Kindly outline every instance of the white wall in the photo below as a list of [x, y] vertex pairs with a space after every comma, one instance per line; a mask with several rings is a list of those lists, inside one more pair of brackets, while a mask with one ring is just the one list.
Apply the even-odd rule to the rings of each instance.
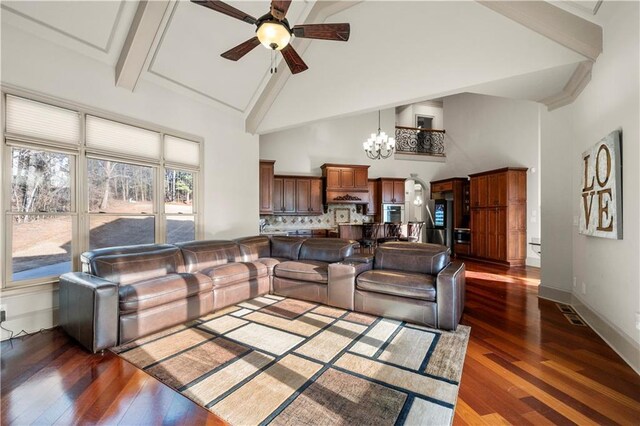
[[566, 124], [571, 122], [571, 115], [568, 108], [563, 108], [550, 114], [544, 106], [540, 106], [541, 114], [541, 165], [543, 169], [541, 184], [541, 240], [543, 244], [541, 260], [541, 280], [540, 293], [544, 296], [567, 303], [566, 297], [548, 291], [548, 289], [571, 292], [572, 280], [572, 268], [573, 234], [574, 230], [572, 226], [573, 203], [570, 195], [573, 189], [572, 167], [567, 167], [567, 160], [572, 158], [571, 134], [572, 128]]
[[[570, 272], [559, 272], [548, 282], [542, 284], [568, 290], [573, 287], [568, 281], [571, 276], [576, 277], [577, 287], [573, 289], [573, 303], [587, 320], [636, 370], [640, 372], [640, 331], [636, 327], [636, 313], [640, 311], [640, 251], [639, 200], [640, 196], [639, 149], [640, 132], [638, 118], [640, 114], [639, 85], [640, 15], [638, 2], [604, 2], [595, 19], [603, 27], [604, 41], [603, 53], [594, 65], [591, 82], [573, 104], [548, 114], [543, 120], [543, 151], [560, 147], [559, 160], [552, 151], [543, 154], [544, 173], [557, 173], [565, 179], [567, 170], [571, 170], [571, 185], [545, 183], [543, 204], [553, 206], [554, 202], [565, 198], [571, 200], [572, 223], [580, 214], [581, 153], [612, 131], [622, 129], [622, 178], [624, 239], [612, 240], [579, 235], [577, 226], [572, 226], [572, 263], [566, 264], [566, 256], [554, 257], [555, 250], [547, 252], [543, 247], [543, 265], [545, 269], [560, 271], [564, 268]], [[570, 220], [567, 216], [566, 207], [563, 203], [554, 217], [566, 223]], [[546, 219], [543, 225], [545, 235], [553, 231], [552, 217], [542, 216]], [[562, 250], [569, 249], [567, 241], [561, 241]], [[582, 291], [583, 281], [587, 292]]]
[[[473, 173], [510, 166], [528, 168], [527, 177], [527, 243], [533, 238], [540, 238], [539, 165], [539, 109], [537, 103], [475, 94], [462, 94], [444, 98], [444, 120], [446, 133], [447, 167], [444, 171], [445, 175], [439, 173], [436, 177], [463, 176]], [[539, 258], [528, 243], [527, 248], [527, 265], [539, 266]]]
[[[238, 113], [204, 104], [142, 80], [134, 93], [115, 87], [113, 67], [25, 32], [5, 23], [2, 27], [2, 60], [1, 77], [3, 83], [96, 108], [204, 137], [204, 229], [206, 238], [228, 238], [257, 233], [258, 213], [258, 137], [245, 134], [243, 117]], [[26, 328], [30, 331], [53, 325], [57, 298], [49, 289], [37, 296], [38, 303], [33, 303], [33, 298], [22, 296], [11, 300], [12, 291], [2, 291], [3, 304], [8, 304], [9, 318], [17, 318], [16, 322], [8, 321], [5, 326], [14, 329]], [[38, 310], [48, 312], [38, 315], [39, 320], [26, 319], [36, 306]]]

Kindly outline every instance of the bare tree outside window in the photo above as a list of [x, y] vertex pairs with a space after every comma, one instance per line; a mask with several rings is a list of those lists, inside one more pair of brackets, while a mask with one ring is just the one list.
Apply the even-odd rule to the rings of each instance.
[[151, 243], [155, 242], [154, 210], [154, 168], [150, 167], [102, 159], [87, 159], [87, 166], [89, 182], [88, 193], [89, 211], [91, 215], [90, 221], [89, 244], [90, 249], [113, 246], [134, 244]]
[[12, 280], [24, 280], [57, 275], [71, 270], [71, 253], [72, 223], [70, 215], [63, 214], [72, 211], [71, 192], [71, 176], [72, 156], [65, 154], [18, 147], [12, 147], [11, 154], [11, 227]]

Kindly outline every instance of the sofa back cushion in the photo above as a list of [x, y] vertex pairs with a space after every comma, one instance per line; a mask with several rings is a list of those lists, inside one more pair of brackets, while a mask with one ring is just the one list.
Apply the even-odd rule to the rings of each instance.
[[304, 240], [298, 237], [278, 236], [273, 236], [271, 239], [271, 257], [278, 258], [284, 258], [292, 260], [298, 260], [301, 246]]
[[168, 244], [139, 244], [141, 245], [120, 246], [97, 249], [82, 253], [80, 257], [81, 262], [82, 272], [94, 275], [96, 275], [93, 266], [93, 261], [96, 257], [115, 255], [136, 254], [155, 251], [170, 248], [175, 248], [175, 246]]
[[191, 273], [215, 266], [243, 260], [239, 245], [233, 241], [221, 240], [207, 240], [203, 241], [195, 241], [176, 244], [182, 251], [186, 267], [186, 271]]
[[117, 254], [95, 255], [91, 257], [90, 266], [94, 275], [98, 276], [110, 281], [124, 285], [143, 280], [164, 276], [168, 274], [179, 273], [185, 272], [185, 266], [181, 250], [173, 246], [166, 248], [162, 248], [152, 251], [145, 251], [138, 253], [132, 252], [121, 254]]
[[339, 262], [353, 253], [354, 247], [357, 243], [353, 241], [345, 239], [329, 238], [311, 238], [304, 241], [300, 250], [299, 260], [312, 260], [328, 262]]
[[266, 258], [271, 257], [271, 245], [268, 237], [259, 235], [260, 236], [254, 236], [241, 238], [234, 240], [238, 244], [245, 261], [254, 261], [260, 258]]
[[389, 269], [436, 275], [450, 263], [450, 250], [446, 246], [435, 244], [414, 243], [406, 242], [391, 242], [380, 245], [376, 250], [374, 264], [374, 269]]

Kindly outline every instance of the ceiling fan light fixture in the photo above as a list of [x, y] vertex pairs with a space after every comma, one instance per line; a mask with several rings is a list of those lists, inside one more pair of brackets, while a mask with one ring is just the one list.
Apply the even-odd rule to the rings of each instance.
[[277, 50], [281, 50], [288, 45], [291, 39], [291, 33], [283, 24], [277, 21], [264, 21], [259, 26], [256, 31], [258, 39], [262, 45], [269, 49]]

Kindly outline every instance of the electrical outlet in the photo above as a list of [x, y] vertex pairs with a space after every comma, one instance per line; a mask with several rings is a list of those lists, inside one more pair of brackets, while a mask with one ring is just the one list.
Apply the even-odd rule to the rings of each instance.
[[573, 279], [573, 283], [572, 287], [575, 291], [577, 288], [577, 277], [574, 276]]
[[584, 295], [588, 294], [587, 293], [587, 286], [585, 282], [582, 282], [581, 285], [581, 293]]
[[2, 322], [6, 321], [6, 305], [0, 305], [0, 322]]
[[636, 329], [640, 330], [640, 312], [636, 312], [636, 325], [635, 323]]

